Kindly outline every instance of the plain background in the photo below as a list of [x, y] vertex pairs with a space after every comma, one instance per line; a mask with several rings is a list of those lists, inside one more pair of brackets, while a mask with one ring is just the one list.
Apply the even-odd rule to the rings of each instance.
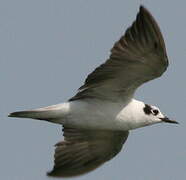
[[76, 178], [78, 180], [114, 180], [167, 180], [186, 179], [186, 133], [185, 112], [186, 104], [185, 97], [186, 87], [185, 83], [186, 49], [185, 37], [186, 31], [186, 1], [138, 0], [93, 0], [31, 0], [0, 0], [0, 83], [1, 87], [0, 102], [0, 179], [5, 180], [47, 180], [46, 172], [52, 168], [54, 149], [53, 145], [62, 139], [61, 126], [41, 121], [26, 119], [7, 118], [7, 114], [13, 111], [30, 109], [59, 103], [65, 101], [74, 95], [88, 74], [107, 59], [110, 50], [116, 40], [118, 40], [135, 18], [141, 4], [145, 5], [156, 19], [164, 36], [170, 63], [168, 70], [161, 78], [146, 84], [138, 90], [135, 97], [149, 104], [158, 105], [163, 113], [180, 122], [181, 125], [161, 124], [132, 131], [121, 153], [115, 158], [100, 168], [86, 175]]

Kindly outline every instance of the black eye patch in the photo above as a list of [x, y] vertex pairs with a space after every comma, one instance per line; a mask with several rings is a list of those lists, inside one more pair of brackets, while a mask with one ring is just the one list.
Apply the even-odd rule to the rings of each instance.
[[154, 115], [156, 115], [160, 112], [156, 109], [152, 111]]
[[151, 114], [151, 110], [152, 110], [151, 106], [147, 104], [145, 104], [145, 107], [143, 109], [146, 115], [147, 113], [147, 115]]

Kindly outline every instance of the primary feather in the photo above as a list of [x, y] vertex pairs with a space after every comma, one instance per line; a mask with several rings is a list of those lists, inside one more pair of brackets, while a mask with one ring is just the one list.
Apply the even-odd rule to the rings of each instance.
[[124, 35], [120, 39], [114, 46], [111, 50], [111, 54], [109, 59], [103, 64], [97, 68], [89, 75], [85, 81], [84, 85], [79, 88], [79, 92], [73, 97], [69, 100], [74, 100], [88, 98], [106, 99], [108, 100], [117, 101], [121, 99], [126, 99], [126, 97], [132, 98], [133, 95], [137, 87], [146, 82], [161, 76], [166, 69], [168, 65], [168, 60], [165, 46], [164, 42], [163, 37], [157, 24], [155, 20], [152, 16], [148, 10], [141, 6], [136, 18], [132, 25], [126, 31]]
[[129, 132], [127, 131], [121, 131], [87, 130], [79, 129], [75, 128], [71, 128], [64, 126], [64, 141], [60, 142], [56, 145], [55, 156], [55, 163], [54, 167], [52, 171], [48, 173], [49, 176], [66, 177], [75, 176], [83, 174], [88, 172], [98, 167], [107, 161], [111, 159], [120, 152], [121, 149], [128, 136]]

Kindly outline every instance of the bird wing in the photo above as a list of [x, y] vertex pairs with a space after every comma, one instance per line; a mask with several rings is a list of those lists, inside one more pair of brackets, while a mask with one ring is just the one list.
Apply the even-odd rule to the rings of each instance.
[[63, 130], [64, 132], [64, 141], [60, 142], [56, 144], [55, 155], [54, 167], [52, 171], [48, 173], [49, 176], [62, 177], [68, 177], [80, 175], [88, 172], [95, 169], [107, 161], [113, 158], [117, 154], [119, 153], [122, 147], [128, 136], [129, 132], [127, 131], [112, 131], [86, 130], [71, 128], [64, 126]]
[[148, 81], [156, 78], [162, 75], [167, 68], [168, 64], [168, 60], [165, 46], [163, 38], [159, 28], [155, 20], [147, 9], [141, 6], [136, 18], [132, 25], [127, 29], [124, 35], [120, 39], [114, 46], [111, 50], [111, 54], [109, 59], [103, 64], [97, 68], [90, 74], [88, 76], [83, 86], [80, 87], [78, 92], [75, 96], [70, 99], [70, 101], [78, 99], [88, 98], [109, 99], [115, 101], [127, 97], [132, 98], [135, 91], [140, 85]]

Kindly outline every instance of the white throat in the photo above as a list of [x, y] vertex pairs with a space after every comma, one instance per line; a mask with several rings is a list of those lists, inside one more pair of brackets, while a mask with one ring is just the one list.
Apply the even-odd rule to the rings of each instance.
[[124, 108], [118, 114], [116, 118], [116, 119], [124, 131], [125, 130], [129, 130], [138, 128], [150, 125], [161, 122], [162, 121], [157, 118], [153, 117], [152, 115], [148, 115], [144, 113], [144, 110], [143, 110], [145, 106], [144, 102], [133, 99], [132, 99], [130, 103]]

